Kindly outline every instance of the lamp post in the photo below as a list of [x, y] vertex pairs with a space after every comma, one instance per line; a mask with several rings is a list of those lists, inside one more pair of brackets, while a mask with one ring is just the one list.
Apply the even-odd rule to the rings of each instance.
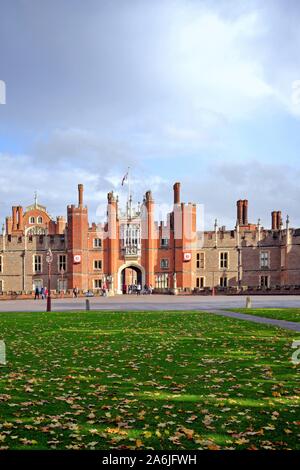
[[64, 269], [62, 266], [61, 271], [61, 296], [63, 299], [64, 295]]
[[49, 248], [46, 255], [46, 261], [48, 265], [48, 287], [47, 306], [47, 312], [51, 312], [51, 265], [53, 261], [53, 255], [51, 249]]
[[213, 271], [212, 275], [213, 273], [213, 279], [212, 292], [212, 296], [215, 296], [215, 272]]
[[108, 275], [107, 277], [108, 287], [108, 295], [113, 295], [113, 280], [114, 280], [112, 275]]

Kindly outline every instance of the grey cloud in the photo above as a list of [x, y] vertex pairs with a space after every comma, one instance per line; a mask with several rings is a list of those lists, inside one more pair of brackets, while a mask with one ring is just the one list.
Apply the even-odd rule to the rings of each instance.
[[[207, 84], [199, 79], [199, 90], [197, 84], [189, 85], [194, 71], [186, 68], [186, 51], [180, 51], [181, 43], [175, 45], [181, 30], [187, 31], [193, 17], [207, 12], [219, 13], [226, 21], [235, 21], [238, 15], [247, 14], [258, 9], [269, 28], [263, 36], [244, 37], [241, 46], [246, 49], [250, 61], [258, 56], [263, 60], [272, 60], [270, 80], [282, 75], [282, 70], [277, 66], [273, 59], [275, 54], [282, 53], [283, 60], [286, 50], [296, 49], [300, 35], [295, 28], [290, 29], [296, 22], [291, 15], [286, 15], [289, 19], [272, 28], [272, 21], [282, 17], [283, 6], [276, 2], [268, 2], [261, 7], [261, 2], [253, 3], [237, 2], [221, 2], [222, 8], [217, 2], [167, 1], [143, 1], [101, 2], [90, 0], [83, 3], [79, 1], [42, 1], [32, 0], [12, 2], [5, 0], [1, 4], [0, 40], [1, 72], [8, 88], [8, 103], [6, 109], [6, 120], [20, 126], [30, 126], [34, 128], [63, 127], [106, 128], [118, 130], [119, 123], [134, 118], [136, 125], [148, 112], [157, 119], [173, 116], [173, 120], [177, 121], [185, 111], [183, 106], [188, 106], [188, 113], [192, 112], [193, 93], [200, 94], [200, 100], [209, 97], [208, 104], [212, 101], [213, 94], [208, 86], [218, 93], [211, 82]], [[206, 46], [202, 44], [195, 64], [203, 59]], [[279, 35], [282, 42], [280, 48], [274, 46]], [[288, 44], [283, 42], [285, 37], [289, 39]], [[297, 55], [292, 60], [297, 64]], [[163, 108], [168, 109], [166, 117]], [[218, 106], [214, 100], [211, 105]]]
[[[76, 198], [76, 183], [83, 182], [86, 186], [86, 197], [95, 213], [98, 197], [103, 203], [105, 195], [130, 164], [134, 168], [136, 197], [140, 199], [144, 190], [152, 186], [156, 199], [163, 202], [170, 201], [172, 180], [183, 179], [183, 192], [187, 198], [206, 203], [208, 225], [217, 217], [228, 225], [235, 222], [235, 199], [249, 196], [253, 220], [260, 216], [268, 223], [268, 213], [272, 208], [290, 211], [292, 220], [298, 221], [296, 202], [299, 198], [296, 171], [292, 169], [254, 162], [220, 164], [223, 150], [228, 150], [226, 139], [235, 123], [266, 110], [272, 111], [273, 101], [288, 100], [290, 81], [296, 78], [300, 69], [299, 46], [299, 1], [289, 1], [289, 8], [284, 1], [192, 0], [124, 0], [120, 1], [76, 0], [2, 0], [0, 23], [0, 78], [7, 83], [7, 105], [0, 107], [0, 206], [2, 218], [7, 214], [11, 204], [29, 200], [35, 189], [40, 189], [41, 196], [54, 213], [64, 213], [66, 204]], [[23, 150], [5, 155], [1, 143], [5, 143], [9, 132]], [[191, 175], [180, 174], [184, 158]], [[197, 23], [203, 14], [211, 22], [212, 30], [203, 22]], [[167, 169], [162, 164], [168, 158]], [[218, 151], [218, 159], [211, 150]]]
[[253, 161], [239, 164], [235, 162], [219, 163], [214, 163], [208, 168], [209, 176], [200, 176], [196, 181], [193, 177], [187, 178], [183, 181], [188, 188], [188, 194], [194, 201], [205, 204], [205, 227], [211, 229], [216, 217], [221, 225], [225, 225], [229, 228], [234, 227], [236, 220], [236, 200], [241, 199], [249, 199], [249, 218], [252, 223], [256, 223], [259, 217], [265, 227], [270, 227], [271, 211], [276, 210], [282, 210], [284, 216], [289, 215], [293, 226], [300, 226], [300, 218], [298, 201], [300, 197], [300, 187], [299, 183], [300, 171], [286, 164], [263, 164], [254, 160]]

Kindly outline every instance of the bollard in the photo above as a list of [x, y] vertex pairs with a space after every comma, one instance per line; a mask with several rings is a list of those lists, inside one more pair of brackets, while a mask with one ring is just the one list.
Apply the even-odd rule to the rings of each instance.
[[90, 309], [90, 300], [88, 299], [86, 299], [86, 311], [89, 311]]
[[0, 365], [6, 365], [6, 349], [5, 342], [2, 340], [0, 340]]
[[247, 297], [246, 300], [246, 307], [247, 309], [251, 309], [252, 307], [252, 302], [250, 297]]

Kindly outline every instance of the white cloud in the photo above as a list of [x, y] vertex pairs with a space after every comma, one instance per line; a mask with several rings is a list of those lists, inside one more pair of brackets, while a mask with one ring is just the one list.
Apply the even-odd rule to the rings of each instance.
[[257, 61], [255, 50], [258, 41], [262, 39], [265, 32], [257, 14], [251, 13], [234, 19], [222, 18], [215, 13], [202, 11], [196, 8], [186, 9], [184, 14], [176, 21], [171, 41], [174, 77], [177, 83], [178, 90], [188, 99], [192, 107], [199, 109], [206, 108], [222, 114], [229, 118], [236, 118], [246, 115], [260, 105], [262, 99], [270, 97], [274, 92], [271, 85], [266, 82], [262, 65]]

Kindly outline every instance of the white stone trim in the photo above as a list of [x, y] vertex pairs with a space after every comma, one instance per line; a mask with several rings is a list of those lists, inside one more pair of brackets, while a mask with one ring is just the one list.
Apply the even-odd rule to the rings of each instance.
[[138, 263], [133, 261], [129, 261], [120, 266], [119, 270], [118, 268], [117, 279], [117, 294], [122, 294], [122, 285], [121, 274], [124, 268], [136, 267], [137, 268], [141, 271], [142, 275], [142, 289], [146, 282], [146, 274], [145, 269]]

